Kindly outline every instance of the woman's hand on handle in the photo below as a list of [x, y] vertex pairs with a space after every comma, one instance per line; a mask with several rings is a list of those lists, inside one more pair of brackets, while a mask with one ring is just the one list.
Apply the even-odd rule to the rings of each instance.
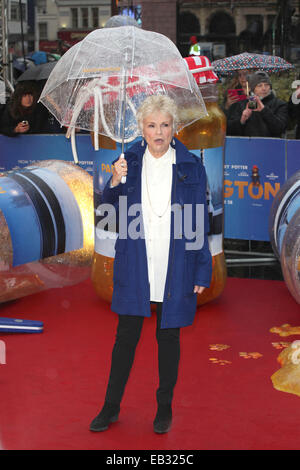
[[116, 186], [120, 184], [122, 177], [127, 175], [127, 162], [125, 158], [121, 156], [120, 156], [118, 160], [115, 163], [113, 167], [113, 174], [111, 182], [112, 186]]

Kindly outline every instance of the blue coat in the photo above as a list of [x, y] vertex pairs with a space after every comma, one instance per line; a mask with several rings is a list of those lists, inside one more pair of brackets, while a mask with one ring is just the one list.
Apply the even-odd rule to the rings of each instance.
[[[172, 191], [171, 203], [179, 204], [182, 209], [185, 204], [192, 204], [194, 209], [196, 204], [204, 204], [204, 242], [201, 249], [186, 249], [186, 242], [192, 242], [192, 239], [186, 239], [184, 232], [182, 238], [174, 237], [174, 214], [171, 213], [171, 233], [168, 265], [162, 313], [161, 328], [174, 328], [187, 326], [193, 323], [197, 305], [197, 294], [193, 293], [194, 285], [209, 287], [212, 273], [212, 262], [208, 244], [207, 234], [209, 229], [206, 193], [206, 176], [205, 169], [199, 158], [189, 152], [181, 142], [175, 138], [176, 162], [173, 166]], [[151, 316], [150, 303], [150, 290], [147, 263], [146, 246], [144, 236], [134, 239], [119, 236], [115, 244], [114, 277], [114, 286], [111, 309], [121, 315], [137, 315], [147, 317]], [[145, 149], [139, 141], [125, 153], [128, 169], [126, 184], [120, 184], [114, 188], [110, 188], [110, 179], [104, 189], [102, 202], [112, 204], [118, 209], [119, 196], [127, 196], [127, 207], [137, 203], [141, 204], [141, 183], [142, 161]], [[132, 221], [138, 219], [136, 215], [127, 217], [127, 228]], [[195, 230], [195, 211], [193, 211], [193, 230]]]

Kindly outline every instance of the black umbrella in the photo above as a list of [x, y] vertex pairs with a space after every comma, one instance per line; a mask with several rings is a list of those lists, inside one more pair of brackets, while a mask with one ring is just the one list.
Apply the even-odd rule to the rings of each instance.
[[49, 62], [32, 67], [28, 69], [18, 78], [17, 82], [24, 81], [31, 81], [46, 80], [58, 62], [56, 61], [52, 62]]

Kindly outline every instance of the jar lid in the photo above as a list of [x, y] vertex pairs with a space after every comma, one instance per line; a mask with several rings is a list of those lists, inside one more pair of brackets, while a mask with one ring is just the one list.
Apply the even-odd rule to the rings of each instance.
[[213, 68], [209, 59], [205, 56], [190, 56], [184, 58], [190, 71], [191, 71], [198, 85], [210, 83], [215, 83], [219, 80], [218, 76], [214, 73]]

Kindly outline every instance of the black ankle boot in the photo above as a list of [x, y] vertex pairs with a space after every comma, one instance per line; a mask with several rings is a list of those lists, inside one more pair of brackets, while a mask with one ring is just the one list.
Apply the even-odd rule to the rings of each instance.
[[108, 429], [110, 423], [116, 422], [118, 419], [120, 410], [120, 406], [105, 402], [105, 403], [102, 409], [98, 415], [93, 419], [90, 425], [90, 430], [93, 431], [97, 432], [104, 431]]
[[172, 422], [172, 410], [171, 405], [167, 404], [168, 405], [159, 404], [158, 407], [156, 415], [153, 423], [154, 427], [154, 432], [157, 433], [161, 434], [162, 433], [166, 433], [170, 430]]

